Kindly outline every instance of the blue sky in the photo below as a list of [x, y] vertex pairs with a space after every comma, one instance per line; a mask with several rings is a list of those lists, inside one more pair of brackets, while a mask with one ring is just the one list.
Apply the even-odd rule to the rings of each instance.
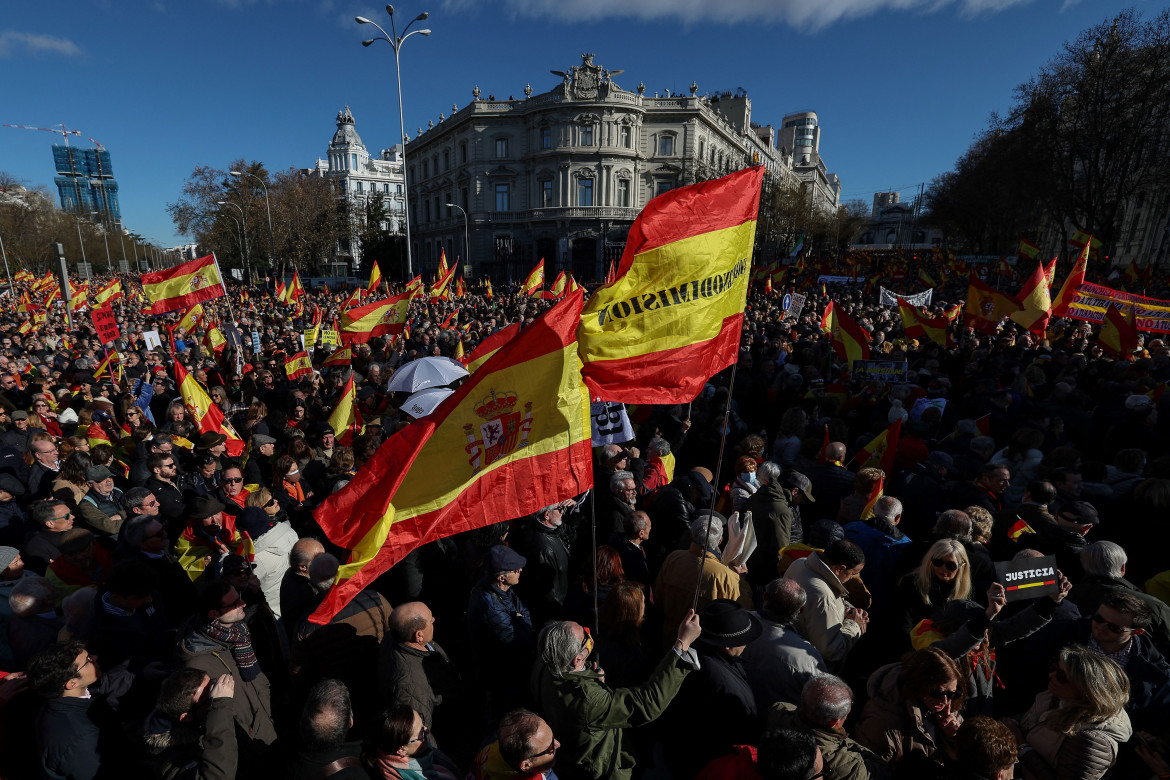
[[[702, 92], [745, 88], [753, 102], [753, 122], [778, 125], [784, 113], [813, 109], [822, 124], [821, 152], [829, 168], [841, 177], [844, 197], [871, 200], [873, 192], [897, 188], [907, 200], [919, 184], [950, 168], [992, 112], [1007, 109], [1013, 89], [1083, 29], [1131, 6], [1151, 18], [1167, 4], [1148, 0], [543, 0], [413, 0], [397, 9], [404, 21], [429, 10], [431, 37], [413, 36], [402, 49], [407, 133], [470, 101], [473, 86], [498, 97], [521, 96], [526, 83], [543, 93], [560, 83], [548, 70], [565, 70], [593, 51], [596, 64], [626, 72], [614, 79], [627, 90], [644, 81], [648, 91], [686, 90], [694, 79]], [[339, 108], [349, 104], [366, 145], [372, 152], [395, 143], [397, 111], [392, 49], [383, 43], [361, 47], [374, 29], [354, 23], [357, 14], [385, 23], [384, 6], [358, 0], [66, 0], [55, 2], [11, 1], [0, 18], [1, 123], [47, 127], [61, 122], [110, 149], [127, 227], [165, 245], [182, 242], [165, 211], [197, 164], [223, 167], [237, 157], [260, 160], [272, 170], [308, 167], [325, 154]], [[0, 167], [30, 185], [52, 186], [51, 134], [0, 127]]]

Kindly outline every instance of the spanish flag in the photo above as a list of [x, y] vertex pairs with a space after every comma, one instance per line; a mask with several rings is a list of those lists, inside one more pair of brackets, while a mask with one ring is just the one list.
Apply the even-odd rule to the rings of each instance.
[[182, 328], [185, 333], [192, 333], [198, 326], [203, 317], [204, 313], [203, 307], [199, 304], [195, 304], [184, 312], [175, 328]]
[[883, 496], [884, 492], [884, 473], [878, 480], [868, 497], [867, 501], [860, 514], [860, 519], [864, 521], [875, 515], [874, 508], [877, 500]]
[[596, 291], [584, 313], [578, 333], [584, 378], [592, 394], [600, 399], [641, 404], [685, 403], [696, 397], [708, 378], [737, 360], [764, 168], [755, 166], [719, 179], [675, 189], [651, 200], [632, 225], [614, 283]]
[[922, 339], [928, 339], [945, 348], [951, 345], [952, 340], [947, 329], [950, 321], [945, 317], [930, 318], [926, 316], [899, 296], [898, 303], [903, 326], [907, 338]]
[[773, 292], [772, 276], [768, 275], [765, 280], [765, 294], [770, 296]]
[[380, 336], [401, 333], [406, 319], [410, 300], [408, 292], [386, 299], [377, 301], [343, 312], [339, 337], [343, 346], [367, 342], [372, 338]]
[[485, 296], [484, 297], [489, 300], [493, 298], [494, 296], [490, 279], [489, 277], [486, 282]]
[[313, 515], [332, 543], [351, 551], [348, 563], [341, 567], [335, 585], [309, 620], [323, 625], [358, 593], [413, 550], [432, 541], [500, 521], [534, 513], [544, 506], [576, 496], [592, 486], [590, 403], [579, 371], [575, 333], [584, 301], [580, 290], [555, 305], [504, 347], [425, 418], [412, 423], [385, 442], [348, 485], [325, 500]]
[[1026, 282], [1017, 296], [1021, 309], [1009, 315], [1012, 320], [1034, 334], [1043, 334], [1051, 317], [1051, 301], [1048, 283], [1043, 263], [1038, 262], [1035, 270]]
[[142, 278], [143, 287], [151, 305], [150, 314], [161, 314], [226, 295], [213, 254], [167, 269], [145, 274]]
[[290, 283], [286, 292], [286, 297], [288, 304], [300, 299], [306, 294], [299, 276], [299, 270], [294, 269], [294, 275]]
[[834, 304], [831, 308], [831, 319], [830, 324], [831, 342], [835, 353], [843, 360], [851, 370], [854, 360], [868, 360], [870, 356], [870, 336], [856, 321]]
[[345, 346], [332, 353], [323, 363], [323, 368], [350, 366], [352, 359], [352, 348], [349, 346]]
[[356, 402], [356, 392], [353, 373], [351, 370], [337, 405], [329, 417], [328, 422], [335, 432], [337, 444], [341, 446], [349, 446], [352, 442], [354, 436], [360, 433], [363, 427], [360, 414]]
[[244, 452], [244, 441], [225, 418], [219, 406], [212, 403], [205, 390], [191, 377], [186, 369], [179, 361], [174, 364], [175, 379], [186, 407], [200, 433], [217, 432], [227, 436], [226, 447], [228, 456], [239, 458]]
[[313, 372], [311, 361], [306, 351], [300, 351], [291, 356], [285, 363], [284, 367], [289, 380], [294, 381], [302, 377], [311, 375]]
[[75, 311], [88, 307], [88, 296], [89, 288], [88, 284], [82, 284], [74, 287], [71, 293], [70, 308]]
[[551, 287], [550, 291], [554, 299], [559, 299], [565, 295], [567, 283], [565, 272], [562, 269], [558, 274]]
[[996, 290], [971, 274], [964, 314], [964, 324], [973, 327], [976, 331], [986, 334], [994, 334], [1003, 318], [1021, 309], [1020, 305], [1014, 298]]
[[1044, 272], [1050, 291], [1054, 281], [1054, 276], [1058, 258], [1054, 256], [1050, 262], [1044, 266]]
[[520, 332], [520, 323], [514, 323], [485, 338], [468, 356], [465, 364], [468, 371], [473, 373], [485, 363], [493, 355]]
[[432, 288], [430, 292], [430, 302], [434, 303], [440, 300], [444, 300], [449, 298], [449, 292], [455, 271], [454, 266], [441, 274]]
[[918, 280], [930, 288], [937, 288], [937, 284], [925, 269], [920, 269], [918, 272]]
[[445, 249], [441, 249], [441, 254], [438, 266], [438, 271], [437, 275], [440, 279], [448, 274], [449, 269], [445, 253]]
[[544, 260], [542, 257], [535, 267], [530, 272], [522, 285], [521, 292], [530, 296], [534, 295], [544, 284]]
[[1053, 317], [1061, 317], [1067, 314], [1068, 307], [1074, 300], [1080, 287], [1085, 281], [1090, 242], [1086, 242], [1082, 247], [1079, 255], [1073, 267], [1052, 304], [1051, 311]]
[[1024, 237], [1021, 237], [1018, 247], [1018, 256], [1030, 260], [1036, 260], [1041, 249], [1038, 245]]
[[1009, 538], [1013, 541], [1018, 541], [1021, 536], [1026, 533], [1031, 534], [1036, 534], [1035, 530], [1022, 518], [1017, 518], [1016, 522], [1009, 528], [1008, 533]]
[[416, 276], [405, 286], [405, 292], [410, 293], [412, 299], [425, 296], [421, 274]]
[[367, 289], [371, 293], [375, 292], [382, 279], [382, 275], [378, 264], [375, 260], [372, 264]]
[[115, 279], [108, 284], [100, 289], [95, 296], [95, 301], [99, 307], [123, 298], [123, 289], [121, 280]]
[[1098, 343], [1104, 350], [1118, 358], [1125, 358], [1138, 348], [1138, 330], [1135, 324], [1133, 306], [1128, 306], [1126, 312], [1122, 313], [1120, 308], [1111, 305], [1107, 308], [1098, 337]]
[[282, 281], [278, 281], [276, 289], [276, 299], [280, 302], [288, 304], [290, 301], [288, 297], [288, 289]]
[[453, 357], [453, 358], [463, 364], [466, 364], [465, 355], [462, 339], [457, 342]]
[[1095, 257], [1098, 255], [1098, 251], [1102, 244], [1102, 241], [1092, 236], [1092, 234], [1081, 230], [1076, 230], [1073, 235], [1069, 240], [1069, 244], [1082, 250]]
[[902, 422], [900, 417], [886, 429], [879, 434], [857, 453], [854, 460], [859, 464], [859, 468], [879, 468], [887, 475], [892, 472], [899, 443]]

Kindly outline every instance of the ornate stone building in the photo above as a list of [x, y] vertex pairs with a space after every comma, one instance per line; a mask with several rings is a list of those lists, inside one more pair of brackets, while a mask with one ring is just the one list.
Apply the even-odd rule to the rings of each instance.
[[[552, 73], [561, 79], [554, 88], [538, 95], [527, 85], [522, 96], [500, 99], [473, 89], [473, 102], [431, 122], [407, 146], [412, 250], [416, 272], [434, 274], [441, 251], [466, 266], [467, 278], [489, 276], [500, 281], [521, 278], [543, 257], [549, 281], [559, 269], [570, 269], [581, 282], [603, 278], [608, 262], [621, 256], [629, 226], [650, 199], [675, 187], [718, 177], [753, 164], [766, 165], [772, 185], [800, 186], [791, 151], [778, 147], [775, 128], [751, 123], [751, 100], [744, 94], [698, 95], [698, 84], [692, 83], [688, 94], [647, 95], [644, 84], [629, 92], [614, 80], [623, 72], [594, 64], [592, 54], [584, 54], [580, 65]], [[449, 203], [464, 209], [469, 223], [470, 257], [464, 257], [464, 215]]]
[[388, 219], [384, 227], [394, 233], [404, 233], [405, 227], [402, 221], [404, 180], [400, 145], [383, 151], [376, 157], [371, 157], [356, 130], [354, 118], [347, 104], [336, 116], [337, 129], [328, 148], [327, 159], [318, 159], [314, 167], [304, 171], [305, 175], [325, 177], [333, 181], [337, 196], [348, 198], [351, 204], [354, 230], [350, 240], [340, 242], [334, 257], [334, 261], [350, 263], [351, 268], [356, 268], [360, 262], [360, 246], [357, 233], [365, 218], [365, 206], [376, 193], [383, 196]]

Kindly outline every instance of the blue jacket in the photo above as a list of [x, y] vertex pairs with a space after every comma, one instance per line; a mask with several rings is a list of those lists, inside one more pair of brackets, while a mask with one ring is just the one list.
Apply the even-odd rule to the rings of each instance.
[[527, 663], [531, 661], [534, 644], [534, 635], [530, 613], [514, 590], [501, 591], [490, 577], [484, 577], [471, 592], [468, 603], [468, 621], [471, 635], [484, 669], [502, 671], [502, 667], [511, 668], [523, 659], [525, 675]]
[[[1134, 645], [1124, 670], [1131, 686], [1130, 697], [1125, 709], [1131, 719], [1134, 730], [1162, 731], [1170, 717], [1170, 664], [1145, 635], [1137, 635], [1131, 641]], [[1084, 618], [1073, 623], [1069, 630], [1067, 644], [1075, 643], [1087, 646], [1091, 635], [1090, 618]]]
[[911, 539], [903, 533], [897, 538], [864, 521], [855, 521], [844, 526], [845, 539], [855, 543], [861, 548], [865, 556], [865, 564], [860, 576], [866, 587], [873, 596], [873, 605], [870, 611], [872, 617], [882, 617], [890, 603], [889, 595], [895, 586], [897, 573], [901, 571], [901, 562], [911, 543]]

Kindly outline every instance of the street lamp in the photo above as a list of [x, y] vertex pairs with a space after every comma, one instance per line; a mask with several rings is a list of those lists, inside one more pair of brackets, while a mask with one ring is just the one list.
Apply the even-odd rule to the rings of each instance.
[[[245, 269], [251, 271], [248, 254], [246, 235], [246, 216], [241, 206], [229, 201], [217, 201], [217, 205], [222, 205], [231, 206], [237, 209], [241, 214], [241, 219], [243, 222], [243, 226], [240, 232], [242, 239], [243, 256]], [[252, 282], [256, 281], [251, 272], [249, 275]], [[238, 229], [240, 226], [240, 222], [231, 217], [237, 223]]]
[[404, 221], [405, 225], [408, 277], [413, 277], [409, 215], [409, 203], [406, 158], [405, 149], [407, 142], [404, 126], [403, 104], [401, 82], [400, 49], [405, 40], [416, 33], [426, 36], [431, 34], [431, 29], [424, 29], [408, 32], [415, 22], [426, 20], [429, 16], [428, 12], [419, 13], [404, 29], [404, 33], [401, 37], [397, 36], [393, 5], [387, 4], [386, 10], [390, 18], [391, 33], [387, 34], [385, 30], [373, 21], [361, 16], [355, 17], [356, 23], [372, 25], [382, 33], [382, 37], [363, 40], [362, 45], [367, 47], [377, 40], [383, 40], [391, 45], [395, 55], [396, 73], [398, 92], [398, 103], [402, 148]]
[[[108, 237], [107, 224], [103, 219], [102, 229], [103, 239], [107, 255], [108, 265], [111, 275], [113, 274], [113, 266], [108, 243]], [[100, 215], [100, 212], [91, 212], [91, 216], [95, 216]]]
[[80, 249], [82, 258], [82, 262], [83, 264], [87, 263], [85, 254], [84, 245], [80, 224], [80, 212], [76, 218]]
[[234, 171], [230, 171], [229, 174], [236, 177], [249, 176], [255, 179], [260, 183], [265, 195], [267, 214], [270, 236], [270, 260], [274, 262], [275, 258], [274, 237], [271, 216], [270, 206], [267, 188], [263, 180], [254, 174], [246, 172]]
[[471, 266], [469, 247], [468, 214], [462, 207], [452, 203], [447, 203], [446, 207], [458, 209], [461, 213], [464, 221], [465, 245], [465, 265]]

